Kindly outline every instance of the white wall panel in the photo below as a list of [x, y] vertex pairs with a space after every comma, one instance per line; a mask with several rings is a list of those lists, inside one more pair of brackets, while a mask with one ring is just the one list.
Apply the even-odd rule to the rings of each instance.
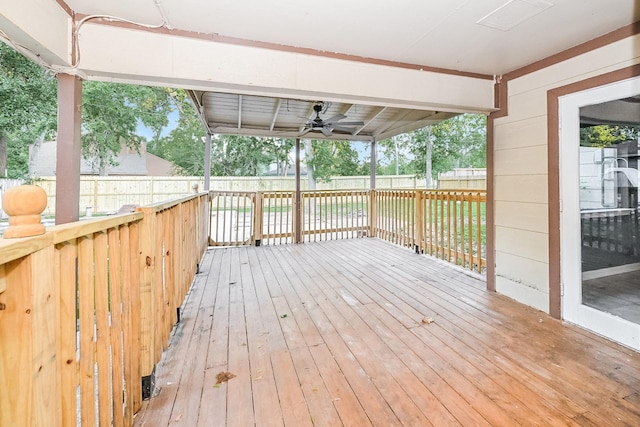
[[133, 30], [127, 30], [127, 37], [122, 37], [122, 28], [87, 23], [81, 31], [82, 68], [91, 76], [101, 79], [146, 83], [165, 84], [170, 81], [174, 86], [204, 89], [234, 90], [247, 93], [281, 96], [320, 96], [324, 99], [355, 101], [406, 107], [429, 108], [444, 111], [490, 111], [493, 107], [493, 82], [488, 80], [358, 62], [245, 46], [220, 43], [199, 39]]
[[[546, 145], [537, 145], [520, 148], [506, 149], [495, 151], [494, 156], [495, 167], [494, 171], [495, 175], [542, 175], [547, 173], [547, 149]], [[512, 140], [515, 141], [519, 137], [515, 135]], [[523, 135], [522, 138], [528, 138]]]
[[547, 204], [548, 200], [548, 175], [501, 175], [494, 177], [494, 197], [496, 201], [507, 201], [528, 203]]
[[[535, 232], [544, 233], [548, 233], [548, 209], [546, 204], [513, 202], [511, 201], [495, 201], [495, 222], [496, 226], [502, 226], [514, 229], [526, 230]], [[497, 250], [501, 249], [498, 245]]]
[[[496, 242], [498, 242], [500, 247], [500, 253], [508, 254], [536, 261], [547, 265], [549, 261], [548, 252], [548, 233], [536, 232], [519, 229], [510, 228], [502, 226], [496, 226]], [[544, 266], [543, 273], [546, 273], [546, 266]]]

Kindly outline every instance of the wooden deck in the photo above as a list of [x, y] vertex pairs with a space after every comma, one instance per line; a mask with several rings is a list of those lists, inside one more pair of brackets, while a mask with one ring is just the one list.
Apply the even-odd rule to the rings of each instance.
[[[376, 239], [355, 239], [293, 245], [210, 249], [184, 306], [180, 323], [174, 330], [172, 342], [157, 370], [158, 395], [146, 402], [134, 421], [136, 426], [344, 426], [563, 425], [583, 426], [640, 425], [640, 355], [576, 327], [558, 321], [500, 295], [486, 291], [483, 280], [446, 264]], [[218, 373], [230, 372], [236, 377], [216, 385]]]

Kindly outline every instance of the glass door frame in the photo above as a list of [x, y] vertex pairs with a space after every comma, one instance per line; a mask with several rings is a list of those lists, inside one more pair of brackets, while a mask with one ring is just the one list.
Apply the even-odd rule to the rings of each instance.
[[640, 77], [637, 77], [558, 97], [559, 108], [560, 220], [561, 298], [562, 315], [563, 319], [611, 339], [636, 350], [640, 350], [640, 325], [582, 304], [581, 231], [579, 188], [580, 167], [579, 162], [580, 121], [579, 112], [581, 107], [625, 98], [640, 93]]

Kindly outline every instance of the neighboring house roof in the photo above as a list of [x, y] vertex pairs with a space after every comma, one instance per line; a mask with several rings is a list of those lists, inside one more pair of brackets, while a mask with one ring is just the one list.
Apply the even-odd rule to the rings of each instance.
[[155, 155], [151, 153], [145, 152], [147, 172], [147, 175], [152, 176], [169, 176], [173, 175], [174, 164], [173, 163]]
[[[172, 163], [146, 152], [145, 146], [140, 146], [140, 154], [134, 150], [124, 147], [114, 160], [115, 165], [107, 167], [107, 175], [144, 176], [148, 175], [161, 176], [171, 175], [171, 171], [173, 167]], [[56, 175], [56, 161], [57, 141], [47, 141], [42, 143], [36, 143], [29, 146], [29, 174], [36, 177]], [[81, 160], [81, 175], [99, 175], [99, 170], [97, 163], [83, 157]]]

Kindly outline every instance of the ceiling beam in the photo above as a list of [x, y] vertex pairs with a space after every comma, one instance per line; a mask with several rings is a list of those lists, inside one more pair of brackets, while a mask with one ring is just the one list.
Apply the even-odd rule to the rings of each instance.
[[204, 92], [197, 91], [191, 90], [187, 90], [187, 93], [191, 100], [198, 116], [205, 129], [207, 133], [212, 133], [207, 120], [205, 116], [205, 110], [202, 103], [202, 97], [204, 96]]
[[355, 130], [352, 134], [353, 135], [357, 135], [370, 123], [374, 120], [388, 108], [386, 107], [378, 107], [370, 117], [365, 120], [363, 125]]
[[420, 120], [414, 121], [402, 126], [388, 129], [385, 132], [375, 135], [375, 140], [382, 140], [393, 136], [402, 134], [431, 125], [432, 125], [457, 115], [459, 115], [454, 113], [448, 113], [438, 112], [440, 113], [435, 113]]
[[238, 95], [238, 126], [237, 124], [238, 129], [242, 129], [242, 105], [243, 95]]
[[412, 113], [415, 112], [412, 110], [401, 110], [395, 115], [380, 127], [374, 130], [372, 133], [376, 137], [389, 129], [394, 127], [397, 123], [403, 120]]
[[278, 98], [273, 114], [272, 122], [271, 123], [270, 127], [270, 131], [273, 131], [279, 112], [282, 102], [282, 98]]

